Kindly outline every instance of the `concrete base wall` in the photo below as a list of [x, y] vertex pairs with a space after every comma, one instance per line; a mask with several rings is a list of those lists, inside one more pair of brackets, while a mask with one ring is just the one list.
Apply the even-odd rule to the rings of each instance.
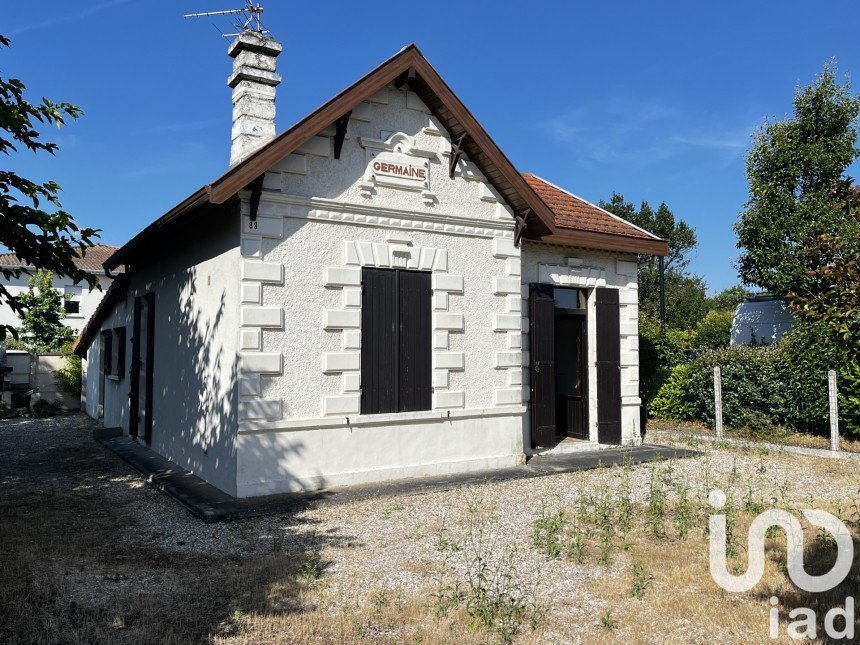
[[504, 412], [496, 410], [460, 410], [455, 413], [427, 412], [396, 415], [377, 415], [346, 420], [328, 419], [306, 420], [306, 423], [344, 423], [325, 427], [302, 427], [300, 422], [282, 430], [239, 434], [237, 455], [238, 497], [249, 497], [277, 493], [320, 489], [404, 478], [478, 471], [523, 464], [523, 409], [518, 407]]

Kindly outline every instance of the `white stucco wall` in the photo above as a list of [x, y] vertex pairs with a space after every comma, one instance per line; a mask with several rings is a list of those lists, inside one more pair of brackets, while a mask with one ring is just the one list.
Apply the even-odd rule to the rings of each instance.
[[[155, 292], [155, 324], [152, 449], [233, 495], [236, 489], [235, 437], [237, 422], [237, 342], [240, 262], [237, 231], [239, 218], [237, 214], [214, 221], [199, 221], [190, 229], [164, 242], [162, 259], [139, 269], [132, 267], [130, 284], [125, 300], [118, 303], [102, 325], [102, 329], [126, 326], [126, 373], [119, 377], [109, 377], [105, 382], [104, 425], [129, 430], [129, 370], [132, 366], [133, 305], [135, 296]], [[100, 360], [97, 337], [88, 349], [87, 364], [86, 410], [92, 416], [97, 415]]]
[[[52, 283], [55, 289], [64, 294], [67, 288], [80, 290], [80, 313], [64, 317], [63, 324], [73, 329], [76, 334], [80, 332], [98, 306], [111, 283], [112, 279], [104, 275], [96, 275], [101, 289], [95, 288], [91, 292], [86, 284], [74, 285], [71, 279], [54, 277]], [[11, 295], [17, 295], [28, 290], [29, 276], [23, 275], [18, 278], [1, 279]], [[21, 324], [20, 317], [3, 301], [0, 305], [0, 323], [17, 327]]]
[[731, 330], [731, 345], [771, 344], [778, 343], [782, 336], [791, 331], [793, 324], [792, 314], [785, 301], [776, 299], [768, 300], [752, 300], [739, 303], [734, 314]]
[[[538, 282], [567, 287], [580, 287], [588, 290], [587, 312], [588, 418], [590, 441], [597, 442], [597, 388], [595, 363], [596, 359], [596, 322], [594, 288], [599, 287], [617, 288], [619, 292], [620, 312], [622, 443], [637, 443], [641, 442], [638, 354], [638, 275], [635, 255], [603, 253], [591, 250], [554, 246], [524, 241], [522, 251], [523, 304], [524, 328], [528, 328], [528, 284]], [[523, 371], [524, 398], [528, 399], [529, 371], [526, 367]], [[524, 432], [526, 437], [530, 436], [530, 419], [526, 416]], [[529, 348], [528, 333], [523, 333], [523, 348]]]
[[[354, 110], [340, 159], [333, 159], [331, 129], [323, 132], [267, 174], [257, 222], [243, 221], [243, 258], [240, 403], [239, 494], [248, 495], [379, 480], [393, 477], [511, 465], [522, 459], [522, 389], [518, 381], [523, 360], [516, 343], [520, 333], [518, 250], [512, 247], [513, 221], [510, 212], [467, 159], [451, 179], [448, 170], [449, 139], [414, 94], [389, 87]], [[424, 413], [360, 416], [361, 266], [384, 267], [398, 266], [433, 271], [433, 409]], [[367, 168], [376, 156], [392, 149], [427, 169], [427, 182], [409, 189], [390, 187], [370, 177]]]

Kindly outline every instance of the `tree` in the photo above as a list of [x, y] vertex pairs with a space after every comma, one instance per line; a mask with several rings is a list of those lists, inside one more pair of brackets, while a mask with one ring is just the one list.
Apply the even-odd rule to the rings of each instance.
[[[706, 294], [707, 286], [701, 277], [689, 274], [687, 270], [690, 260], [689, 254], [697, 245], [695, 230], [682, 220], [678, 220], [664, 202], [655, 210], [644, 200], [638, 209], [618, 193], [614, 193], [609, 201], [600, 201], [600, 207], [658, 236], [668, 240], [669, 252], [665, 260], [665, 287], [667, 306], [667, 324], [672, 328], [686, 329], [694, 326], [708, 311]], [[657, 318], [659, 314], [659, 261], [657, 257], [643, 254], [638, 256], [639, 274], [639, 305], [641, 313]]]
[[733, 311], [723, 310], [712, 310], [698, 323], [692, 335], [692, 344], [696, 348], [718, 349], [728, 347], [730, 343], [732, 325], [734, 316]]
[[823, 235], [838, 235], [845, 223], [850, 182], [843, 174], [858, 157], [856, 121], [860, 108], [860, 97], [852, 95], [847, 81], [843, 86], [838, 83], [836, 65], [830, 62], [812, 84], [796, 92], [793, 103], [794, 114], [780, 121], [765, 123], [759, 131], [747, 160], [750, 197], [735, 227], [741, 252], [737, 265], [741, 279], [745, 284], [756, 285], [775, 295], [784, 296], [790, 292], [803, 293], [811, 279], [799, 251], [817, 237]]
[[30, 277], [27, 291], [18, 297], [24, 309], [20, 335], [25, 345], [31, 352], [56, 352], [73, 339], [74, 332], [62, 323], [65, 314], [61, 295], [53, 286], [53, 274], [48, 271], [37, 270], [36, 274]]
[[[38, 183], [27, 179], [9, 170], [0, 170], [0, 245], [17, 255], [22, 264], [50, 271], [60, 277], [70, 277], [75, 283], [86, 282], [91, 290], [98, 284], [94, 274], [79, 269], [73, 261], [84, 255], [99, 234], [95, 229], [79, 227], [70, 214], [62, 210], [59, 198], [60, 187], [53, 181]], [[25, 85], [18, 79], [0, 77], [0, 152], [8, 156], [19, 151], [20, 146], [35, 153], [44, 152], [54, 154], [58, 148], [56, 144], [42, 140], [37, 128], [43, 125], [63, 126], [68, 118], [75, 119], [81, 115], [81, 109], [69, 103], [55, 103], [44, 97], [38, 105], [24, 99]], [[0, 302], [6, 302], [16, 313], [22, 314], [26, 307], [19, 297], [10, 293], [4, 284], [0, 284]], [[6, 281], [30, 272], [25, 269], [2, 267], [0, 272]], [[0, 324], [0, 339], [5, 338], [7, 330], [16, 333], [12, 326]], [[9, 46], [10, 40], [0, 34], [0, 48]], [[39, 208], [44, 201], [55, 209], [51, 212]]]
[[713, 296], [709, 298], [709, 309], [713, 311], [730, 311], [734, 312], [739, 302], [743, 299], [746, 294], [746, 290], [740, 285], [736, 285], [722, 290]]

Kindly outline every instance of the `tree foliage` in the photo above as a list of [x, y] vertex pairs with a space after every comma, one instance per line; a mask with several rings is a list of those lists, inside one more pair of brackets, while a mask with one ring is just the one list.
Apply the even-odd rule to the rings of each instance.
[[750, 198], [735, 227], [741, 252], [738, 262], [739, 275], [744, 283], [758, 286], [775, 295], [806, 292], [810, 278], [800, 250], [820, 235], [838, 235], [846, 220], [850, 182], [843, 174], [858, 157], [856, 121], [860, 108], [860, 97], [852, 95], [848, 83], [839, 84], [835, 62], [826, 65], [813, 84], [797, 91], [793, 103], [793, 115], [779, 121], [765, 123], [758, 133], [747, 161]]
[[[667, 307], [667, 323], [670, 327], [684, 329], [694, 326], [708, 311], [706, 291], [708, 287], [701, 277], [689, 274], [687, 270], [690, 260], [690, 254], [697, 245], [695, 230], [682, 220], [676, 220], [675, 215], [664, 202], [655, 210], [644, 200], [638, 209], [621, 194], [614, 192], [609, 201], [600, 201], [600, 207], [653, 234], [668, 240], [669, 252], [665, 260], [665, 288]], [[639, 275], [639, 305], [641, 313], [657, 318], [659, 314], [659, 260], [655, 255], [638, 255]]]
[[[17, 255], [24, 265], [47, 270], [60, 277], [70, 277], [75, 283], [86, 282], [92, 290], [97, 284], [96, 276], [78, 268], [73, 261], [84, 254], [98, 236], [95, 229], [79, 227], [69, 213], [61, 209], [59, 198], [60, 187], [53, 181], [40, 183], [27, 179], [12, 171], [0, 169], [0, 245]], [[57, 150], [57, 144], [42, 140], [38, 127], [49, 125], [60, 127], [69, 119], [77, 119], [81, 114], [80, 108], [69, 103], [56, 103], [44, 97], [40, 103], [31, 103], [24, 97], [25, 85], [18, 79], [0, 77], [0, 151], [8, 157], [24, 150], [54, 154]], [[21, 315], [26, 306], [19, 297], [12, 295], [4, 285], [0, 283], [0, 302], [4, 302]], [[30, 272], [21, 268], [1, 267], [0, 272], [6, 281]], [[5, 337], [7, 329], [14, 333], [12, 326], [0, 325], [0, 338]], [[0, 48], [9, 46], [9, 39], [0, 34]], [[52, 212], [41, 209], [43, 203], [50, 205]]]
[[29, 280], [28, 290], [18, 297], [24, 309], [20, 331], [20, 338], [29, 350], [35, 352], [56, 352], [72, 340], [74, 332], [62, 323], [65, 314], [61, 295], [53, 286], [53, 274], [48, 271], [37, 270]]

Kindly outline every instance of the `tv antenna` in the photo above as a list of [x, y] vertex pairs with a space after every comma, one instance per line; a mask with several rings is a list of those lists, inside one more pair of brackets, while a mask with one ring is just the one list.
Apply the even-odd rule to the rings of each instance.
[[213, 23], [215, 27], [223, 37], [228, 38], [234, 37], [246, 32], [254, 32], [260, 34], [266, 34], [270, 32], [263, 28], [262, 20], [263, 8], [260, 1], [246, 0], [246, 6], [242, 8], [184, 14], [183, 18], [197, 18], [228, 15], [235, 16], [233, 26], [238, 31], [235, 33], [224, 33]]

